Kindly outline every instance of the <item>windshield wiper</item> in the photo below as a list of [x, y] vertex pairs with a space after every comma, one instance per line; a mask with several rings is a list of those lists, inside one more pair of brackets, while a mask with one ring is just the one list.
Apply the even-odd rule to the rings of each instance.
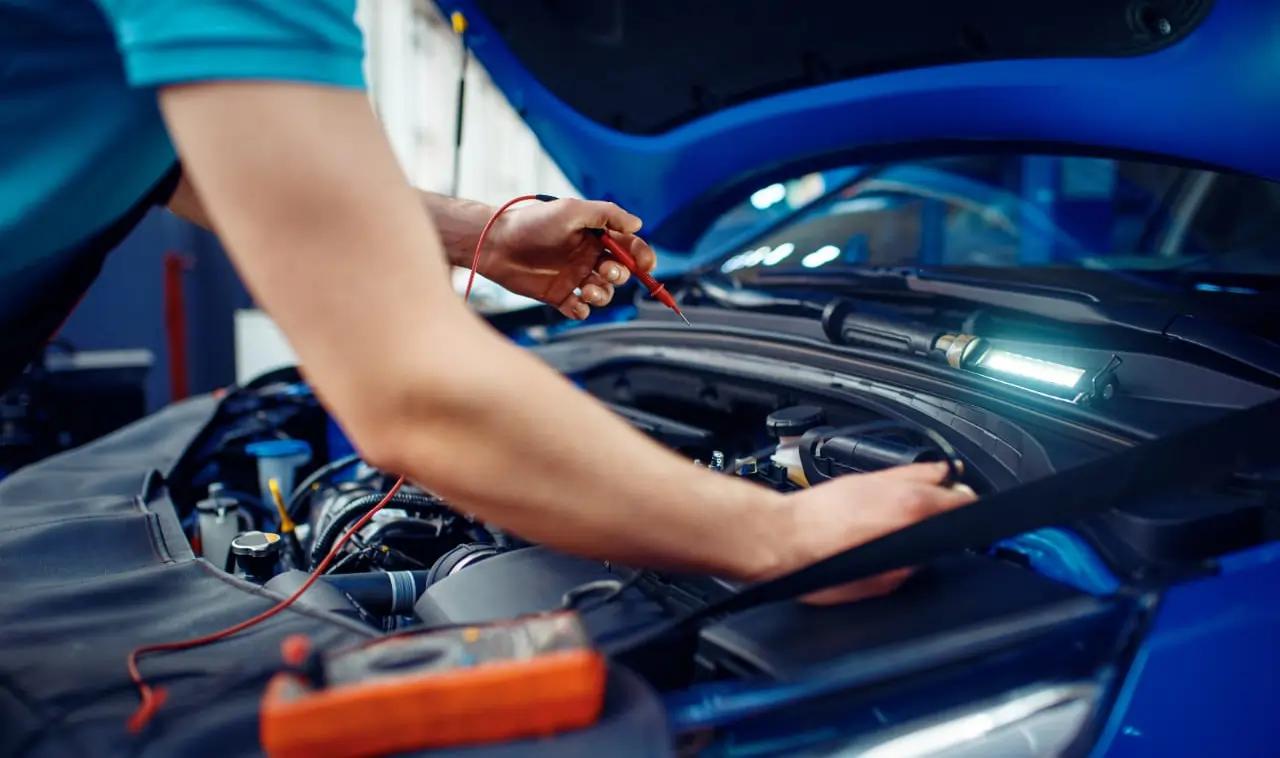
[[707, 278], [697, 280], [700, 295], [721, 306], [733, 309], [750, 310], [806, 310], [821, 314], [826, 303], [803, 298], [777, 296], [763, 291], [722, 286]]
[[755, 283], [765, 287], [851, 285], [906, 294], [932, 295], [1039, 316], [1052, 320], [1092, 326], [1125, 326], [1158, 334], [1167, 321], [1152, 313], [1125, 313], [1123, 308], [1110, 307], [1094, 294], [1080, 289], [978, 277], [937, 271], [898, 267], [867, 267], [857, 269], [829, 270], [820, 272], [762, 271], [755, 273]]
[[[1175, 341], [1203, 349], [1280, 379], [1280, 345], [1201, 315], [1145, 303], [1110, 303], [1085, 290], [910, 268], [863, 268], [816, 272], [756, 271], [754, 283], [763, 287], [795, 286], [828, 288], [840, 284], [840, 294], [855, 298], [896, 294], [939, 297], [1030, 315], [1061, 323], [1121, 329]], [[763, 302], [771, 296], [757, 289], [751, 296], [736, 294], [729, 288], [719, 287], [719, 299], [733, 307], [752, 307], [729, 303], [750, 297]], [[697, 282], [705, 293], [714, 286], [705, 278]], [[792, 298], [778, 298], [774, 305], [791, 304]], [[827, 303], [810, 303], [820, 309]]]

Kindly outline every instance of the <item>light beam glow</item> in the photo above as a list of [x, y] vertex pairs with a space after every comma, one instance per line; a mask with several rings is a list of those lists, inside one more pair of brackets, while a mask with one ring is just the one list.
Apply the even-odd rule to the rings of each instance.
[[980, 358], [976, 365], [991, 372], [1024, 379], [1028, 379], [1070, 389], [1075, 387], [1085, 373], [1083, 369], [992, 348]]

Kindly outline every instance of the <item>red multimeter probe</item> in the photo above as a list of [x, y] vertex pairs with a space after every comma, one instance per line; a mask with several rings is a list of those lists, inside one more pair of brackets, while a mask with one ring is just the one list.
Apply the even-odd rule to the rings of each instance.
[[607, 253], [629, 270], [645, 286], [652, 297], [673, 311], [683, 320], [686, 325], [692, 326], [663, 284], [659, 282], [646, 272], [640, 269], [634, 257], [609, 235], [604, 233], [603, 229], [592, 229], [591, 232], [599, 238]]

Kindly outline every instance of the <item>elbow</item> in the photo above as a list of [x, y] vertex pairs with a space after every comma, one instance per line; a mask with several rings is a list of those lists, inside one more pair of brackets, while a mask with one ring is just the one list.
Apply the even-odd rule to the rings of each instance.
[[429, 350], [399, 349], [391, 352], [380, 364], [377, 371], [353, 373], [349, 380], [335, 387], [333, 408], [363, 458], [376, 468], [417, 478], [428, 485], [432, 476], [448, 476], [439, 470], [456, 451], [470, 449], [485, 432], [501, 422], [502, 397], [515, 391], [508, 376], [482, 368], [496, 363], [484, 351], [487, 334], [461, 326], [450, 325], [444, 316], [433, 322], [442, 329]]
[[352, 435], [352, 443], [362, 460], [370, 466], [379, 470], [399, 474], [408, 474], [407, 467], [409, 460], [402, 445], [403, 437], [394, 428], [379, 428]]
[[[377, 469], [398, 474], [417, 474], [411, 468], [413, 459], [421, 460], [422, 450], [424, 436], [419, 424], [415, 424], [405, 405], [382, 402], [368, 404], [349, 416], [350, 422], [343, 423], [357, 452], [366, 463]], [[411, 453], [411, 449], [420, 450], [418, 454]]]
[[434, 476], [434, 462], [447, 459], [449, 450], [464, 449], [474, 441], [470, 439], [483, 404], [472, 391], [453, 382], [418, 381], [404, 383], [405, 389], [395, 392], [384, 392], [361, 403], [344, 423], [358, 452], [367, 463], [379, 469], [420, 479], [427, 484]]

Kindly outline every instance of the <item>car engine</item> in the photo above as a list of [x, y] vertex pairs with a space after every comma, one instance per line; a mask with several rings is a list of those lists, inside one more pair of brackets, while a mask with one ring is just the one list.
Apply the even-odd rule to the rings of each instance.
[[[1163, 572], [1191, 572], [1214, 555], [1267, 539], [1252, 494], [1235, 492], [1216, 512], [1172, 502], [1159, 517], [1120, 509], [1062, 529], [1048, 529], [929, 562], [891, 594], [844, 606], [817, 607], [798, 602], [774, 603], [715, 620], [699, 629], [694, 665], [699, 686], [791, 681], [836, 669], [864, 688], [869, 724], [892, 702], [918, 708], [920, 688], [955, 699], [934, 706], [964, 709], [1024, 686], [1067, 681], [1070, 725], [1052, 729], [1074, 735], [1097, 699], [1099, 675], [1124, 639], [1135, 590]], [[969, 402], [963, 394], [880, 381], [876, 376], [812, 371], [799, 364], [727, 357], [712, 366], [705, 351], [654, 350], [639, 359], [616, 341], [596, 360], [572, 345], [543, 353], [577, 384], [641, 431], [700, 466], [787, 493], [830, 479], [920, 461], [947, 461], [955, 477], [981, 494], [998, 492], [1133, 444], [1118, 434], [1068, 422], [1070, 408], [1057, 416], [1010, 404]], [[473, 517], [418, 485], [406, 484], [342, 549], [299, 603], [352, 619], [382, 633], [491, 621], [559, 609], [576, 609], [593, 641], [601, 645], [711, 604], [741, 589], [726, 578], [646, 570], [576, 557], [533, 544]], [[385, 496], [397, 478], [362, 461], [295, 371], [269, 374], [223, 398], [216, 416], [178, 463], [166, 484], [194, 547], [206, 560], [282, 598], [298, 590], [343, 534]], [[712, 700], [672, 706], [679, 729], [698, 730], [737, 708], [713, 688]], [[747, 710], [762, 689], [743, 691]], [[745, 736], [753, 729], [749, 718], [733, 727]], [[269, 485], [273, 478], [281, 492], [278, 505]]]
[[[1031, 420], [1013, 420], [983, 409], [916, 393], [850, 393], [646, 363], [614, 365], [578, 373], [573, 379], [641, 431], [689, 458], [691, 463], [786, 493], [836, 477], [922, 461], [950, 461], [955, 476], [982, 495], [1107, 452], [1103, 440], [1067, 437]], [[602, 633], [696, 605], [735, 590], [731, 583], [712, 577], [674, 576], [559, 555], [472, 518], [421, 487], [409, 483], [342, 549], [319, 584], [304, 597], [384, 630], [496, 618], [581, 604], [594, 610], [587, 624]], [[338, 537], [382, 498], [395, 478], [363, 463], [294, 372], [287, 371], [267, 376], [226, 398], [218, 417], [187, 456], [172, 487], [193, 543], [216, 565], [283, 594], [295, 589], [329, 552]], [[1177, 553], [1178, 540], [1156, 540], [1121, 514], [1081, 528], [1111, 565], [1149, 572], [1154, 564], [1191, 557]], [[972, 559], [982, 568], [1053, 574], [1044, 553], [1008, 542]], [[1221, 535], [1217, 548], [1251, 540], [1247, 510], [1237, 523], [1214, 522]], [[269, 470], [300, 482], [286, 482], [281, 516], [265, 483]], [[1065, 545], [1056, 559], [1079, 562], [1083, 547]], [[1160, 522], [1159, 530], [1204, 528], [1204, 523]], [[612, 619], [614, 609], [643, 607], [643, 612]], [[1089, 592], [1084, 578], [1066, 579]]]
[[[384, 497], [395, 477], [367, 466], [355, 453], [333, 457], [332, 450], [345, 443], [304, 385], [275, 376], [243, 390], [223, 403], [225, 420], [213, 427], [187, 467], [194, 476], [174, 489], [190, 504], [185, 521], [193, 541], [212, 563], [283, 594], [297, 587], [331, 550], [340, 536]], [[525, 598], [547, 597], [553, 606], [612, 601], [625, 589], [669, 598], [731, 588], [718, 580], [666, 577], [553, 554], [476, 520], [418, 486], [409, 483], [355, 535], [330, 566], [312, 602], [326, 596], [328, 606], [387, 631], [428, 622], [453, 622], [448, 589], [483, 563], [501, 558], [502, 574], [537, 558], [543, 565], [544, 591], [518, 593]], [[861, 410], [830, 411], [822, 405], [797, 402], [769, 410], [765, 404], [754, 409], [761, 417], [748, 426], [733, 413], [732, 425], [698, 425], [645, 408], [654, 404], [610, 402], [612, 409], [639, 429], [687, 455], [693, 464], [781, 491], [795, 490], [838, 476], [926, 460], [962, 460], [948, 442], [925, 426]], [[282, 497], [283, 515], [273, 505], [270, 489], [260, 487], [268, 470], [305, 476]], [[466, 615], [501, 617], [511, 609], [495, 602], [491, 607], [466, 608]], [[465, 596], [494, 597], [496, 589], [469, 590]], [[967, 476], [974, 487], [988, 487], [976, 475]], [[280, 466], [299, 462], [296, 473]], [[519, 612], [546, 609], [522, 606]]]

